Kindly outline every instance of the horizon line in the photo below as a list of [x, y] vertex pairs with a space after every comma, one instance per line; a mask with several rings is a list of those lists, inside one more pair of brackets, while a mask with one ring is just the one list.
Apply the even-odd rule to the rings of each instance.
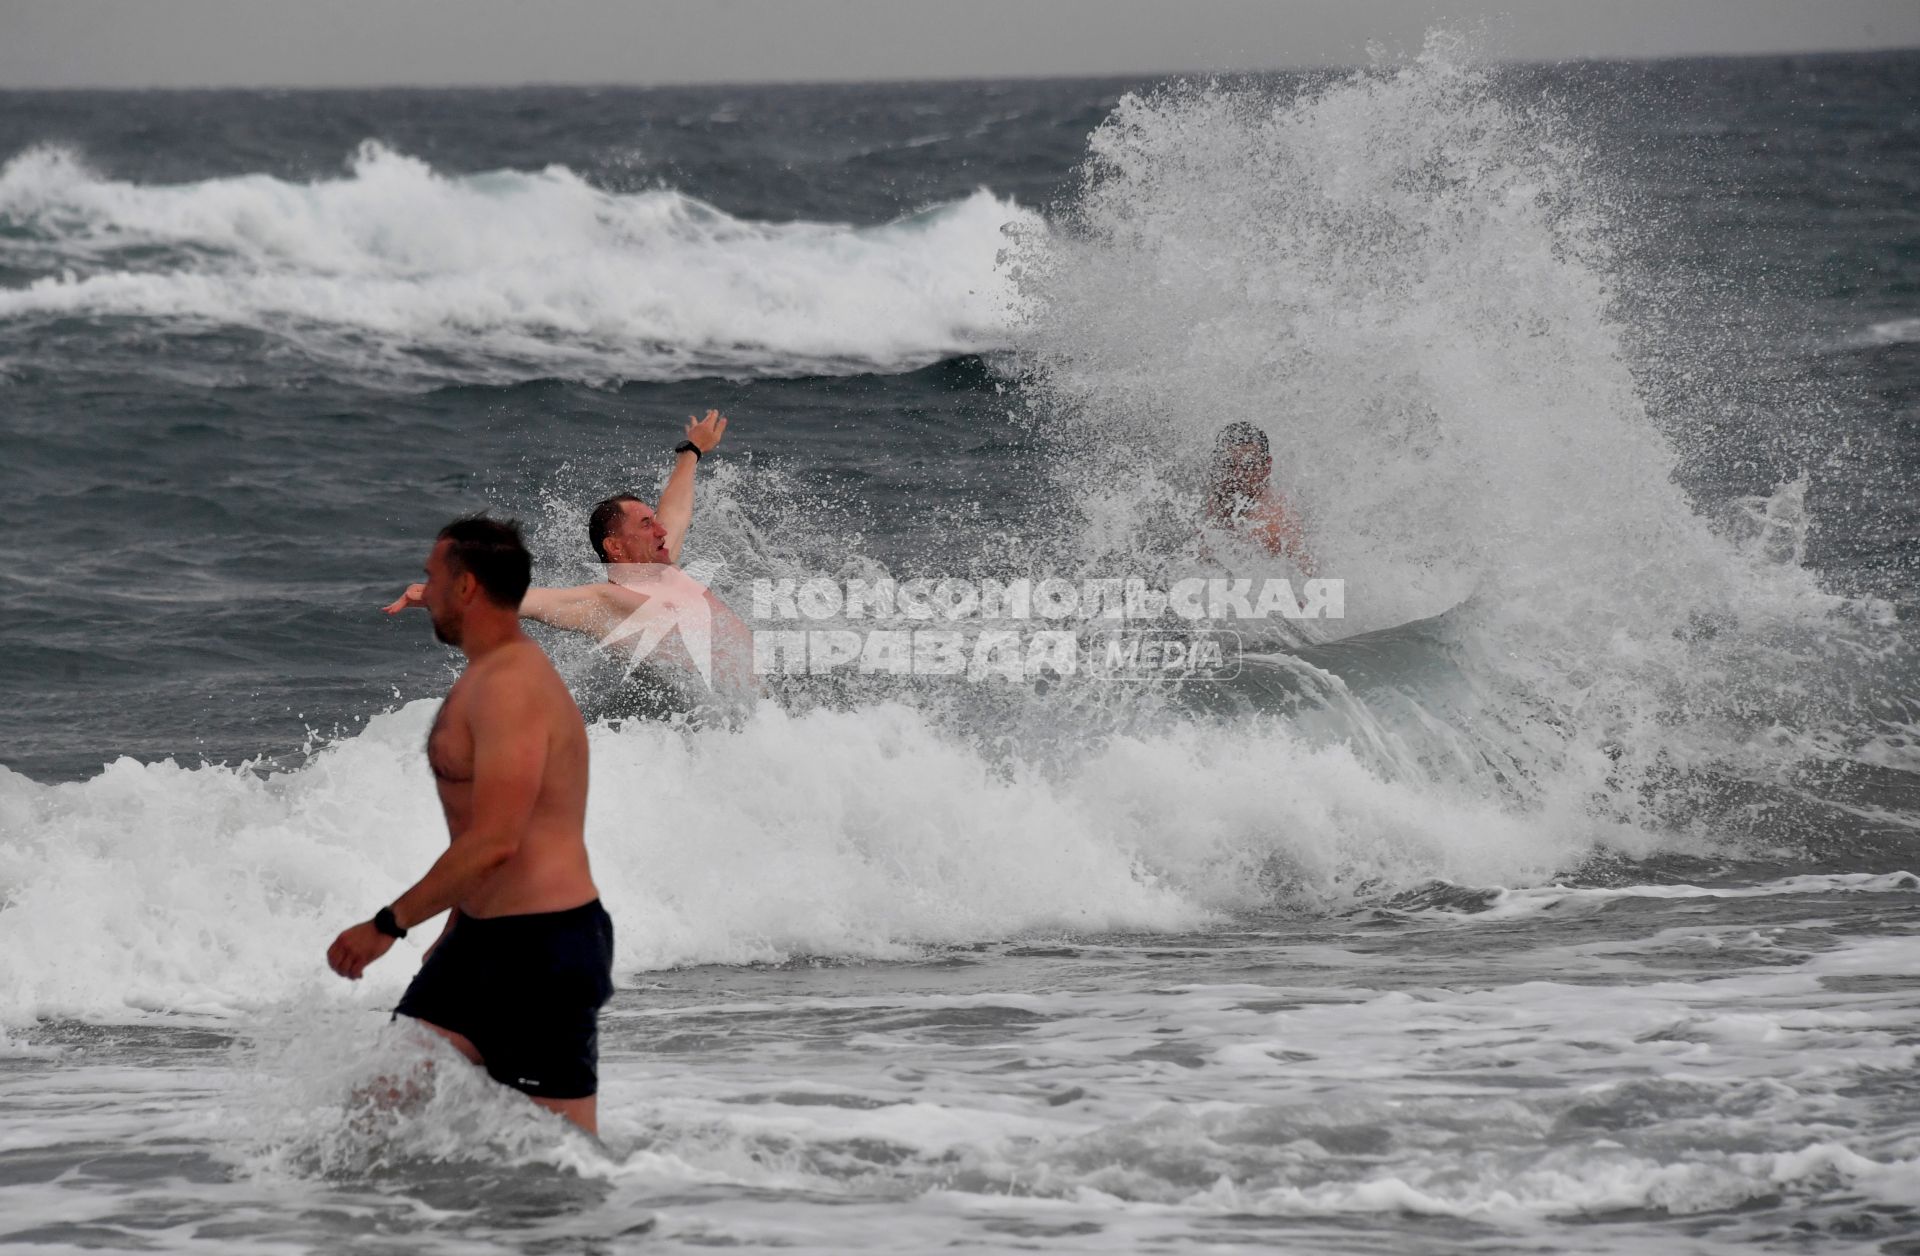
[[[837, 87], [1112, 81], [1147, 78], [1222, 78], [1350, 72], [1376, 65], [1411, 64], [1412, 56], [1377, 62], [1346, 62], [1236, 69], [1180, 68], [1117, 70], [1099, 73], [1040, 73], [925, 75], [906, 78], [863, 78], [725, 79], [670, 81], [564, 80], [326, 83], [283, 83], [115, 84], [91, 83], [27, 86], [0, 84], [0, 94], [57, 93], [250, 92], [393, 92], [563, 90], [592, 91], [660, 91], [686, 89]], [[1491, 58], [1477, 63], [1492, 66], [1552, 66], [1612, 64], [1654, 64], [1664, 62], [1777, 60], [1799, 57], [1887, 57], [1920, 52], [1920, 43], [1911, 46], [1837, 47], [1748, 52], [1702, 52]]]

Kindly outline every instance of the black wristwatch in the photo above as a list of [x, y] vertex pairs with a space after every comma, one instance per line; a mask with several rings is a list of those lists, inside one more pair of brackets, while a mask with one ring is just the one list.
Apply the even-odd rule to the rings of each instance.
[[395, 939], [404, 939], [409, 931], [399, 926], [391, 906], [382, 906], [371, 921], [378, 932]]
[[684, 440], [671, 451], [677, 455], [683, 452], [691, 452], [695, 454], [697, 462], [703, 456], [703, 452], [692, 440]]

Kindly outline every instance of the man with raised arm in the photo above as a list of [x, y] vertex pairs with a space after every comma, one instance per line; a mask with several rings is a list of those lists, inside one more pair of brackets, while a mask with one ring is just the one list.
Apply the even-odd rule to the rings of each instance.
[[530, 581], [531, 561], [516, 525], [473, 516], [442, 529], [426, 562], [421, 598], [437, 637], [465, 654], [467, 665], [443, 702], [425, 747], [449, 830], [450, 845], [420, 880], [372, 918], [342, 931], [327, 952], [332, 971], [355, 981], [406, 932], [448, 911], [447, 924], [396, 1009], [440, 1034], [493, 1077], [592, 1132], [597, 1132], [597, 1013], [612, 993], [612, 925], [592, 879], [583, 833], [588, 781], [588, 748], [584, 724], [572, 697], [544, 653], [520, 628], [518, 607]]
[[[751, 634], [742, 621], [704, 584], [678, 569], [678, 560], [692, 519], [695, 471], [700, 458], [719, 444], [729, 421], [713, 409], [702, 419], [690, 418], [683, 442], [675, 448], [676, 462], [656, 509], [634, 494], [621, 492], [594, 505], [588, 521], [588, 541], [607, 570], [607, 580], [571, 588], [530, 588], [520, 605], [520, 615], [561, 629], [589, 634], [606, 646], [624, 649], [637, 660], [649, 657], [699, 674], [711, 689], [736, 696], [756, 689], [751, 670]], [[421, 605], [422, 585], [415, 584], [385, 610], [390, 614]]]

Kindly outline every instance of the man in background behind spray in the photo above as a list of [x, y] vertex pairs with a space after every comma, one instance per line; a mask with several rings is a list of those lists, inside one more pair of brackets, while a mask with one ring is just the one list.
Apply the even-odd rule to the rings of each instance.
[[1223, 428], [1216, 439], [1209, 488], [1204, 508], [1206, 524], [1249, 538], [1275, 556], [1293, 560], [1304, 576], [1315, 576], [1317, 567], [1305, 544], [1305, 530], [1300, 517], [1270, 482], [1273, 466], [1266, 433], [1249, 422], [1233, 422]]

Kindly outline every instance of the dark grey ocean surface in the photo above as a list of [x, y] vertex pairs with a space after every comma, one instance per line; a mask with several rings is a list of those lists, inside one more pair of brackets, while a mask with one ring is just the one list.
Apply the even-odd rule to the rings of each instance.
[[[1920, 495], [1920, 53], [1475, 69], [1437, 41], [1415, 65], [1202, 83], [1091, 81], [660, 90], [0, 93], [0, 1242], [77, 1249], [663, 1250], [764, 1245], [803, 1250], [1719, 1250], [1920, 1250], [1915, 601]], [[370, 1112], [355, 1097], [414, 1050], [381, 1026], [413, 963], [401, 949], [350, 993], [322, 970], [325, 941], [420, 874], [443, 836], [418, 748], [453, 661], [417, 620], [381, 616], [448, 517], [482, 507], [528, 520], [542, 581], [587, 580], [584, 507], [615, 489], [655, 492], [688, 413], [729, 414], [688, 548], [739, 606], [756, 576], [1183, 573], [1195, 471], [1222, 422], [1259, 422], [1350, 612], [1211, 689], [784, 682], [738, 727], [596, 719], [590, 845], [619, 934], [619, 990], [604, 1028], [603, 1146], [568, 1137], [457, 1069], [415, 1110]], [[620, 669], [547, 636], [594, 715]]]

